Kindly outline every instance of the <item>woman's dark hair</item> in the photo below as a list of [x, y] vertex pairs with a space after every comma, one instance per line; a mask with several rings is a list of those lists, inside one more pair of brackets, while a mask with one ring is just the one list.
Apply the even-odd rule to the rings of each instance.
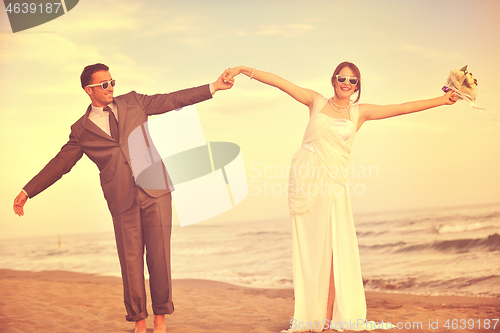
[[89, 65], [84, 68], [80, 77], [82, 89], [83, 88], [90, 84], [92, 76], [95, 72], [102, 71], [108, 71], [109, 67], [101, 63], [96, 63], [98, 64]]
[[350, 68], [358, 79], [358, 82], [356, 87], [355, 90], [358, 94], [356, 99], [354, 103], [358, 103], [360, 99], [361, 91], [361, 78], [360, 71], [356, 65], [350, 62], [341, 62], [336, 68], [332, 76], [331, 81], [332, 84], [335, 88], [335, 83], [336, 77], [343, 68], [348, 67]]

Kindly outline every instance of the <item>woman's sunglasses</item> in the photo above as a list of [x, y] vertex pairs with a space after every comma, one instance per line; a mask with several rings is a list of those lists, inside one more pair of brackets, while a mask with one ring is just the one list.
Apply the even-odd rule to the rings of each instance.
[[109, 85], [110, 84], [113, 88], [115, 85], [115, 79], [112, 80], [96, 84], [86, 85], [89, 87], [102, 86], [100, 87], [104, 90], [108, 89]]
[[343, 75], [336, 75], [336, 79], [338, 83], [344, 83], [347, 79], [351, 85], [356, 85], [358, 82], [358, 78], [356, 77], [351, 77]]

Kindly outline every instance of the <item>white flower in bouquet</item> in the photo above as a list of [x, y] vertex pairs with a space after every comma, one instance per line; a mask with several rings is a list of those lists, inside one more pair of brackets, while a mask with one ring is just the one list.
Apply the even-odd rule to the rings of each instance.
[[455, 69], [451, 71], [447, 80], [447, 85], [442, 89], [445, 91], [454, 90], [457, 94], [460, 99], [465, 99], [471, 102], [475, 100], [477, 95], [476, 90], [477, 84], [477, 79], [474, 78], [473, 74], [468, 71], [467, 65], [459, 70]]

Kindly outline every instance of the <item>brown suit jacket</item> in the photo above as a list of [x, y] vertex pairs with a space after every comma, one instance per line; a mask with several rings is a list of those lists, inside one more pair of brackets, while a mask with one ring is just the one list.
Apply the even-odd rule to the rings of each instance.
[[[199, 87], [187, 89], [167, 94], [159, 94], [150, 96], [139, 94], [134, 91], [117, 97], [114, 100], [118, 108], [119, 132], [119, 140], [117, 141], [103, 131], [87, 117], [91, 110], [91, 105], [82, 117], [72, 125], [69, 140], [55, 157], [24, 187], [30, 198], [32, 198], [53, 184], [65, 174], [69, 172], [84, 153], [96, 164], [100, 171], [100, 183], [111, 214], [116, 216], [131, 207], [133, 201], [135, 181], [132, 171], [128, 143], [129, 134], [147, 121], [148, 116], [163, 113], [212, 98], [209, 85]], [[158, 189], [144, 189], [149, 195], [156, 197], [170, 192], [168, 186]]]

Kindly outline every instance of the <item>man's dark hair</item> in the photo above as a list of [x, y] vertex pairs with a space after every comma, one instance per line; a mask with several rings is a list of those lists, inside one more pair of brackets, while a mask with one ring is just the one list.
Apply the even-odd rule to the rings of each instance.
[[80, 77], [82, 89], [83, 88], [90, 84], [92, 76], [95, 72], [102, 71], [108, 71], [109, 67], [101, 63], [96, 63], [98, 64], [89, 65], [84, 68]]

